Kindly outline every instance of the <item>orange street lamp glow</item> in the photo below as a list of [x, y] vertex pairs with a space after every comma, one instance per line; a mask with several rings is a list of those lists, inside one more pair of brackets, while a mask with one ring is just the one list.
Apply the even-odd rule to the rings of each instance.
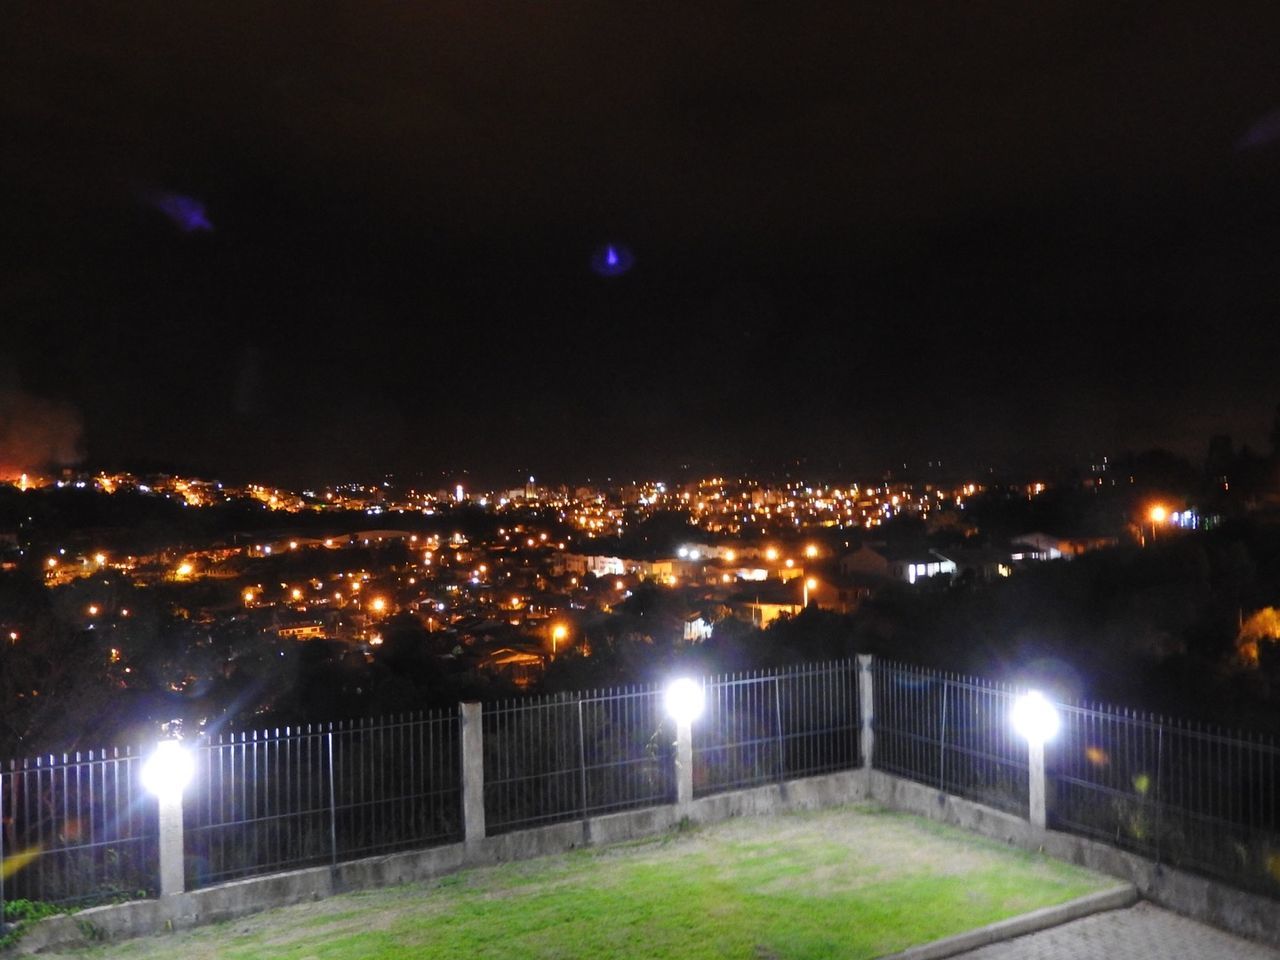
[[553, 650], [553, 657], [558, 651], [558, 644], [566, 638], [568, 633], [567, 627], [562, 624], [557, 624], [552, 628]]
[[94, 555], [94, 560], [97, 565], [101, 565], [105, 564], [106, 560], [106, 555], [100, 552]]
[[805, 547], [805, 555], [809, 558], [815, 558], [818, 554], [818, 548], [814, 545], [811, 544]]
[[813, 578], [808, 578], [804, 581], [803, 588], [803, 601], [802, 606], [806, 609], [809, 605], [810, 591], [817, 588], [818, 582]]
[[291, 591], [291, 596], [294, 601], [298, 601], [302, 599], [303, 594], [301, 588], [293, 588]]
[[373, 600], [371, 604], [372, 609], [377, 613], [381, 613], [385, 611], [386, 607], [386, 599], [379, 597]]
[[254, 594], [252, 590], [245, 590], [243, 594], [243, 599], [246, 604], [253, 602], [254, 598]]
[[1149, 512], [1149, 518], [1154, 523], [1164, 523], [1168, 515], [1166, 508], [1161, 505], [1154, 505]]
[[194, 570], [194, 566], [189, 562], [182, 562], [177, 569], [177, 575], [183, 577], [190, 576]]
[[767, 560], [772, 561], [776, 561], [779, 555], [777, 549], [772, 547], [768, 547], [765, 554]]

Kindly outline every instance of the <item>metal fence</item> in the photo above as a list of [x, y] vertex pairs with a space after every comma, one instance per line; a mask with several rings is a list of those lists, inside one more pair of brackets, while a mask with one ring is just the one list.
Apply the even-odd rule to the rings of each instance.
[[648, 685], [488, 703], [483, 707], [485, 823], [490, 834], [674, 801], [675, 792], [673, 757], [674, 729], [664, 718], [658, 689]]
[[115, 899], [150, 895], [156, 890], [158, 871], [157, 813], [155, 801], [139, 784], [140, 760], [135, 751], [126, 748], [107, 751], [55, 755], [10, 762], [0, 769], [0, 906], [11, 900], [28, 899], [67, 905], [83, 905]]
[[782, 669], [708, 678], [704, 685], [707, 701], [705, 714], [693, 725], [693, 785], [695, 798], [713, 793], [857, 767], [860, 763], [857, 661], [847, 660]]
[[875, 714], [874, 768], [1024, 817], [1028, 816], [1028, 760], [1026, 743], [1014, 734], [1009, 719], [1016, 690], [1012, 686], [877, 660], [872, 665]]
[[1273, 738], [1249, 735], [1103, 705], [1061, 704], [1062, 731], [1046, 748], [1049, 826], [1100, 839], [1171, 865], [1221, 878], [1255, 892], [1280, 896], [1280, 749]]
[[197, 747], [196, 778], [184, 795], [185, 860], [188, 889], [287, 868], [328, 863], [462, 839], [457, 712], [444, 711], [272, 730], [227, 734]]
[[[463, 839], [460, 719], [451, 710], [378, 719], [222, 735], [196, 744], [196, 777], [183, 796], [187, 887]], [[1280, 749], [1274, 740], [1099, 705], [1061, 704], [1062, 732], [1046, 748], [1048, 824], [1266, 894], [1280, 897]], [[482, 709], [484, 802], [489, 834], [675, 801], [675, 725], [665, 718], [661, 690], [652, 685], [487, 703]], [[0, 902], [21, 898], [76, 905], [154, 893], [158, 883], [157, 807], [140, 786], [140, 757], [128, 749], [11, 761], [0, 770]], [[860, 766], [860, 668], [850, 660], [705, 679], [706, 711], [692, 726], [692, 784], [695, 797]], [[1028, 750], [1009, 722], [1015, 687], [877, 660], [871, 664], [876, 768], [1024, 817], [1028, 816]]]

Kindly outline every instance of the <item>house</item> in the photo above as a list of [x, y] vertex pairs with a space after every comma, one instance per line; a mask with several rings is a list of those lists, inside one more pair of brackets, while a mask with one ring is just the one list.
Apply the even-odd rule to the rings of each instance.
[[858, 550], [840, 559], [840, 572], [847, 576], [855, 574], [867, 575], [912, 583], [935, 576], [956, 573], [956, 565], [954, 561], [936, 551], [926, 547], [899, 547], [879, 543], [864, 545]]
[[702, 613], [694, 613], [684, 618], [683, 640], [690, 643], [699, 642], [710, 638], [713, 631], [713, 624], [705, 618]]
[[1012, 561], [1042, 561], [1077, 556], [1093, 550], [1116, 546], [1117, 540], [1113, 537], [1073, 538], [1058, 537], [1041, 532], [1032, 532], [1012, 539]]

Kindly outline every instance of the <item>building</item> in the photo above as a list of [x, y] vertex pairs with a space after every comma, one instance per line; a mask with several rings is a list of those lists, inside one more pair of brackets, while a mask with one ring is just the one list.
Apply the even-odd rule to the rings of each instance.
[[923, 547], [893, 547], [883, 544], [864, 544], [860, 549], [840, 559], [840, 572], [847, 576], [855, 574], [867, 575], [912, 583], [939, 575], [954, 575], [957, 569], [954, 561], [929, 548]]

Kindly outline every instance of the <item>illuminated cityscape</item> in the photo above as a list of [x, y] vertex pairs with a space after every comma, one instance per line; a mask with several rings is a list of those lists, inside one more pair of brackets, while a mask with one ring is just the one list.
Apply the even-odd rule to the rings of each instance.
[[[1131, 916], [1139, 897], [1280, 938], [1280, 386], [1280, 175], [1279, 5], [1222, 11], [1212, 4], [661, 4], [111, 3], [102, 8], [17, 0], [0, 8], [0, 892], [0, 948], [56, 952], [128, 935], [235, 921], [231, 954], [250, 956], [909, 956], [1043, 907], [995, 866], [989, 904], [952, 860], [897, 849], [898, 813], [950, 821], [1021, 849], [1059, 903]], [[808, 839], [762, 841], [776, 876], [744, 866], [732, 885], [701, 831], [713, 821], [827, 806], [864, 832], [814, 853], [839, 871], [787, 861]], [[414, 936], [355, 907], [349, 945], [285, 925], [265, 950], [240, 939], [241, 916], [289, 902], [305, 924], [325, 915], [313, 901], [418, 880]], [[649, 872], [663, 905], [614, 890], [578, 852], [657, 833], [689, 862]], [[532, 852], [563, 853], [580, 886], [529, 869], [509, 901], [454, 870], [498, 866]], [[442, 946], [464, 911], [417, 907], [448, 895], [493, 903], [464, 948]], [[1116, 873], [1131, 900], [1057, 877], [1057, 866]], [[860, 883], [889, 862], [912, 875], [882, 897]], [[746, 919], [796, 926], [756, 937]], [[955, 929], [934, 900], [948, 887]]]

